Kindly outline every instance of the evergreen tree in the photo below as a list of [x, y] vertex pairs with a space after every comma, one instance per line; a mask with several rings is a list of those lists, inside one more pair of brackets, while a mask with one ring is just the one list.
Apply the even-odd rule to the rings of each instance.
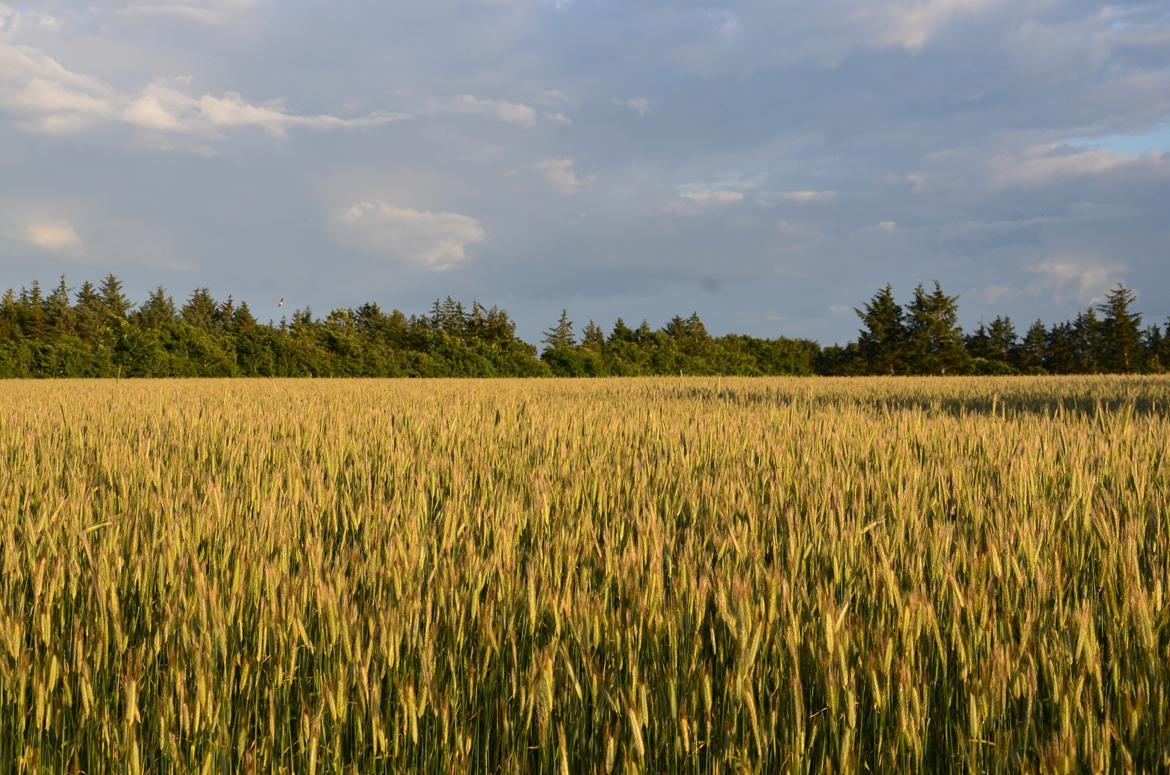
[[630, 329], [620, 316], [616, 321], [608, 340], [610, 343], [619, 342], [634, 342], [634, 331]]
[[1157, 354], [1158, 360], [1163, 369], [1170, 370], [1170, 319], [1168, 319], [1161, 339], [1161, 343]]
[[645, 344], [651, 342], [653, 339], [653, 332], [647, 320], [643, 319], [637, 330], [634, 333], [634, 340], [640, 344]]
[[20, 325], [19, 303], [13, 289], [8, 289], [0, 299], [0, 343], [9, 342], [16, 342], [22, 338], [22, 331]]
[[974, 332], [966, 337], [965, 341], [965, 345], [970, 355], [975, 358], [981, 358], [988, 359], [992, 357], [992, 352], [990, 346], [990, 337], [987, 328], [981, 319]]
[[1009, 317], [997, 316], [987, 329], [988, 339], [988, 353], [986, 357], [1006, 363], [1011, 362], [1016, 347], [1018, 338], [1013, 324]]
[[677, 340], [685, 339], [687, 336], [687, 325], [685, 319], [678, 315], [674, 315], [663, 328], [663, 332], [668, 336]]
[[62, 275], [58, 284], [46, 299], [46, 309], [49, 325], [59, 335], [63, 335], [73, 333], [74, 327], [74, 318], [65, 277]]
[[311, 308], [307, 306], [302, 309], [294, 310], [289, 327], [294, 333], [305, 335], [311, 334], [316, 324]]
[[102, 306], [107, 313], [115, 318], [122, 319], [126, 318], [133, 305], [129, 298], [124, 294], [122, 283], [110, 272], [103, 280], [99, 290], [99, 297]]
[[484, 332], [486, 340], [499, 344], [510, 344], [516, 341], [515, 333], [516, 329], [515, 323], [505, 311], [494, 305], [488, 311], [485, 319]]
[[180, 314], [183, 321], [197, 328], [208, 330], [215, 328], [218, 309], [218, 305], [207, 288], [203, 287], [195, 290], [181, 309]]
[[555, 376], [580, 376], [584, 373], [582, 360], [576, 348], [576, 341], [572, 323], [567, 314], [567, 310], [562, 310], [558, 323], [552, 328], [546, 331], [542, 342], [547, 346], [540, 356]]
[[1145, 360], [1149, 367], [1149, 370], [1155, 373], [1162, 373], [1165, 369], [1165, 365], [1162, 359], [1162, 351], [1164, 347], [1163, 335], [1159, 326], [1151, 325], [1146, 330], [1143, 343], [1145, 352]]
[[134, 317], [141, 326], [148, 329], [157, 328], [176, 321], [176, 312], [174, 302], [164, 289], [160, 286], [148, 296], [147, 300], [137, 310]]
[[710, 336], [697, 311], [693, 311], [691, 315], [687, 320], [688, 332], [690, 336], [701, 339], [709, 339]]
[[246, 302], [242, 302], [235, 310], [232, 320], [232, 325], [236, 330], [249, 329], [253, 328], [257, 326], [257, 322]]
[[908, 365], [914, 373], [941, 375], [967, 373], [970, 359], [964, 345], [962, 331], [957, 322], [958, 313], [957, 296], [946, 296], [937, 280], [931, 293], [927, 293], [921, 284], [916, 287], [913, 300], [907, 312]]
[[39, 282], [34, 280], [28, 289], [22, 289], [19, 299], [18, 307], [20, 327], [24, 336], [34, 338], [40, 338], [45, 335], [47, 328], [46, 312], [43, 295]]
[[1104, 352], [1101, 324], [1094, 309], [1090, 308], [1080, 313], [1067, 330], [1070, 336], [1070, 341], [1073, 352], [1073, 362], [1064, 373], [1081, 373], [1086, 374], [1099, 373]]
[[233, 322], [235, 313], [236, 307], [233, 297], [229, 294], [226, 300], [217, 306], [214, 318], [217, 329], [229, 328]]
[[1078, 373], [1082, 356], [1078, 351], [1078, 337], [1073, 324], [1067, 322], [1060, 324], [1056, 324], [1051, 327], [1046, 338], [1044, 366], [1047, 371], [1053, 374], [1069, 374]]
[[461, 335], [466, 331], [467, 315], [462, 302], [457, 301], [448, 295], [443, 301], [436, 300], [432, 306], [431, 323], [434, 328], [455, 336]]
[[1141, 334], [1141, 315], [1130, 310], [1137, 296], [1129, 289], [1120, 284], [1108, 293], [1105, 302], [1099, 305], [1098, 309], [1104, 317], [1100, 325], [1100, 336], [1101, 352], [1100, 365], [1103, 370], [1113, 373], [1134, 373], [1144, 367]]
[[106, 326], [106, 316], [100, 295], [91, 282], [85, 281], [76, 294], [73, 308], [75, 325], [78, 336], [84, 341], [90, 343], [96, 343], [101, 339]]
[[598, 351], [602, 350], [605, 343], [605, 338], [601, 328], [597, 326], [593, 320], [590, 320], [583, 330], [582, 337], [582, 347]]
[[575, 346], [576, 341], [572, 323], [567, 314], [567, 309], [563, 309], [557, 325], [547, 330], [542, 341], [549, 349], [564, 348], [571, 348]]
[[1048, 332], [1046, 326], [1041, 320], [1036, 320], [1028, 330], [1022, 343], [1016, 351], [1014, 364], [1021, 372], [1031, 373], [1044, 368], [1048, 337]]
[[385, 314], [375, 303], [333, 310], [320, 322], [307, 307], [294, 313], [290, 322], [258, 324], [246, 304], [229, 299], [218, 305], [206, 288], [196, 289], [178, 314], [171, 298], [159, 287], [135, 312], [112, 274], [99, 289], [87, 282], [79, 290], [72, 308], [64, 277], [46, 297], [37, 281], [18, 294], [11, 290], [0, 296], [0, 376], [203, 376], [244, 374], [258, 376], [469, 376], [718, 374], [739, 375], [898, 373], [1010, 373], [1012, 367], [1024, 372], [1076, 373], [1098, 368], [1121, 371], [1158, 370], [1170, 365], [1170, 325], [1140, 330], [1132, 293], [1121, 286], [1102, 304], [1050, 329], [1038, 320], [1019, 343], [1012, 322], [1003, 316], [981, 326], [965, 341], [978, 360], [969, 367], [957, 316], [957, 298], [947, 296], [936, 282], [932, 293], [919, 287], [909, 308], [898, 307], [888, 286], [857, 314], [866, 325], [858, 342], [822, 349], [813, 341], [733, 335], [711, 337], [697, 314], [672, 317], [661, 329], [652, 330], [646, 320], [634, 331], [618, 318], [608, 339], [591, 320], [578, 344], [566, 310], [545, 337], [546, 351], [537, 359], [537, 348], [516, 338], [515, 325], [503, 310], [473, 301], [469, 309], [450, 297], [434, 303], [430, 315]]
[[870, 373], [894, 375], [904, 373], [904, 362], [906, 351], [907, 333], [903, 320], [903, 310], [894, 298], [892, 286], [886, 285], [861, 309], [854, 310], [865, 326], [859, 333], [858, 348], [866, 369]]
[[88, 311], [95, 311], [101, 308], [101, 298], [91, 282], [85, 281], [80, 288], [76, 296], [76, 307]]

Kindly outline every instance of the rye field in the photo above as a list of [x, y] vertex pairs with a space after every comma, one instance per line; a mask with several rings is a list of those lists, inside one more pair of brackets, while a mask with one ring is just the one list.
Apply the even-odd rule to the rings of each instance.
[[1170, 378], [965, 379], [637, 379], [580, 381], [130, 381], [0, 382], [0, 769], [23, 773], [465, 773], [1165, 772], [1170, 760]]

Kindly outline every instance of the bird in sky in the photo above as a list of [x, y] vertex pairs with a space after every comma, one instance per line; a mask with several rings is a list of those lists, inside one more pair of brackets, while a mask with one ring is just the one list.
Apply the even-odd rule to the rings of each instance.
[[277, 307], [279, 308], [283, 307], [285, 303], [285, 299], [282, 296], [278, 302]]

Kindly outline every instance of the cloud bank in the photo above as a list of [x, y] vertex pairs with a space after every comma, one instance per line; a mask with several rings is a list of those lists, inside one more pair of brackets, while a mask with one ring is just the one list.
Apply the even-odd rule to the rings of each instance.
[[528, 0], [278, 3], [267, 0], [64, 0], [35, 4], [0, 0], [0, 201], [6, 203], [0, 285], [20, 285], [85, 268], [121, 270], [131, 292], [196, 283], [266, 294], [274, 275], [317, 309], [373, 301], [412, 310], [448, 293], [504, 304], [534, 341], [565, 306], [577, 318], [647, 317], [652, 323], [694, 309], [712, 330], [844, 340], [857, 332], [849, 311], [889, 281], [902, 293], [936, 279], [960, 297], [965, 324], [1005, 312], [1020, 321], [1069, 318], [1116, 281], [1134, 285], [1151, 320], [1170, 312], [1170, 230], [1163, 203], [1170, 200], [1170, 23], [1162, 3], [1077, 0], [835, 0], [803, 5], [734, 0], [717, 4], [556, 2]]

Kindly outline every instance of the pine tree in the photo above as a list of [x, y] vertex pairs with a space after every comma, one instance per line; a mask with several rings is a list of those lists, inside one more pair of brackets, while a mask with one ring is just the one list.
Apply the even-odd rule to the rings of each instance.
[[486, 313], [483, 325], [483, 337], [488, 341], [500, 344], [512, 343], [515, 338], [515, 324], [506, 312], [494, 304]]
[[1042, 320], [1036, 320], [1028, 330], [1022, 343], [1016, 351], [1014, 365], [1022, 372], [1028, 373], [1044, 368], [1048, 336], [1047, 328]]
[[316, 323], [310, 306], [306, 306], [302, 309], [294, 310], [289, 326], [292, 331], [302, 334], [311, 332]]
[[905, 373], [904, 359], [907, 340], [907, 333], [903, 320], [903, 310], [894, 298], [892, 286], [886, 284], [863, 308], [854, 310], [865, 326], [859, 333], [858, 348], [867, 370], [872, 373], [891, 375]]
[[1091, 308], [1080, 313], [1067, 329], [1073, 353], [1073, 362], [1065, 373], [1093, 374], [1101, 372], [1101, 361], [1105, 354], [1104, 350], [1101, 323], [1097, 316], [1095, 309]]
[[685, 320], [679, 315], [674, 315], [668, 323], [663, 327], [663, 331], [670, 337], [677, 340], [684, 339], [687, 337], [687, 325]]
[[19, 299], [19, 317], [21, 329], [24, 336], [30, 338], [39, 338], [44, 336], [47, 324], [43, 294], [38, 281], [34, 280], [28, 289], [22, 289]]
[[19, 303], [13, 290], [9, 288], [0, 299], [0, 342], [8, 342], [18, 340], [21, 336], [21, 330], [19, 322]]
[[104, 278], [99, 290], [99, 297], [102, 306], [108, 314], [116, 318], [125, 319], [133, 306], [129, 298], [124, 294], [122, 283], [111, 273]]
[[691, 316], [686, 320], [688, 335], [695, 339], [704, 341], [711, 338], [704, 324], [696, 311], [693, 311]]
[[226, 300], [217, 306], [214, 318], [217, 327], [221, 329], [230, 327], [234, 318], [236, 307], [233, 297], [229, 294]]
[[1081, 355], [1078, 351], [1078, 337], [1073, 324], [1066, 322], [1061, 324], [1056, 324], [1051, 327], [1046, 338], [1044, 368], [1052, 374], [1066, 374], [1079, 373]]
[[1100, 368], [1111, 373], [1132, 373], [1141, 370], [1143, 366], [1141, 338], [1141, 315], [1130, 311], [1137, 296], [1129, 289], [1120, 284], [1106, 295], [1106, 301], [1097, 307], [1104, 317], [1100, 325], [1100, 339], [1101, 349]]
[[85, 281], [76, 294], [73, 310], [76, 330], [79, 337], [87, 342], [94, 343], [99, 341], [105, 328], [105, 313], [101, 298], [91, 282]]
[[1159, 326], [1153, 324], [1147, 328], [1144, 338], [1145, 359], [1149, 366], [1150, 371], [1161, 374], [1165, 369], [1161, 355], [1164, 347], [1163, 335]]
[[135, 314], [136, 320], [143, 326], [147, 328], [156, 328], [172, 322], [176, 319], [176, 312], [174, 302], [164, 289], [160, 286], [148, 296], [147, 300], [142, 304]]
[[183, 320], [193, 326], [207, 330], [215, 328], [218, 305], [206, 287], [195, 289], [183, 307], [180, 313]]
[[232, 326], [237, 330], [250, 329], [257, 327], [257, 321], [251, 312], [247, 302], [242, 302], [235, 310], [232, 320]]
[[957, 296], [946, 296], [937, 280], [931, 293], [927, 293], [921, 284], [916, 288], [914, 298], [907, 312], [908, 362], [913, 373], [943, 375], [964, 373], [969, 369], [970, 358], [964, 346], [962, 331], [957, 322], [958, 313]]
[[619, 317], [616, 321], [608, 340], [610, 342], [632, 342], [634, 339], [634, 331], [625, 323], [623, 319]]
[[645, 344], [651, 342], [653, 339], [653, 332], [647, 320], [643, 319], [637, 330], [634, 333], [634, 340], [640, 344]]
[[80, 288], [76, 296], [76, 307], [88, 311], [95, 311], [99, 309], [101, 305], [101, 299], [91, 282], [85, 281]]
[[1158, 360], [1163, 368], [1170, 370], [1170, 319], [1168, 319], [1165, 328], [1164, 333], [1161, 339], [1161, 344], [1158, 351]]
[[990, 344], [990, 337], [987, 328], [981, 319], [974, 332], [966, 337], [965, 342], [968, 351], [972, 357], [979, 358], [989, 359], [992, 355]]
[[57, 334], [65, 334], [72, 333], [74, 326], [74, 315], [70, 304], [69, 293], [64, 275], [62, 275], [58, 284], [46, 299], [46, 308], [49, 324]]
[[557, 324], [552, 328], [546, 331], [543, 341], [549, 349], [562, 348], [571, 348], [575, 346], [576, 341], [572, 323], [567, 314], [567, 309], [563, 309]]
[[582, 346], [586, 348], [598, 351], [602, 350], [605, 343], [605, 337], [600, 327], [591, 319], [583, 330], [582, 337]]
[[462, 336], [467, 328], [467, 314], [462, 302], [457, 301], [448, 295], [443, 301], [436, 300], [432, 306], [431, 325], [435, 328], [453, 336]]
[[988, 337], [988, 358], [1006, 363], [1011, 361], [1017, 342], [1017, 336], [1014, 326], [1009, 318], [1002, 316], [997, 316], [987, 329]]

